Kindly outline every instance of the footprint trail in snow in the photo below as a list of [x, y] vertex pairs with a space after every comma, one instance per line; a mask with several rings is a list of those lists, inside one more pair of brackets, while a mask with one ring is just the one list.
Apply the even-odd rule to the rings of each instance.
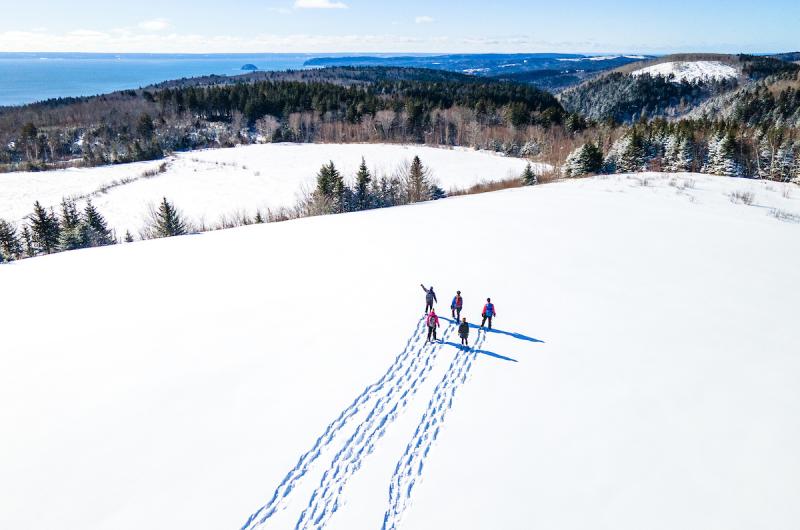
[[409, 360], [413, 363], [418, 357], [419, 344], [425, 331], [424, 316], [418, 322], [414, 332], [407, 342], [404, 349], [396, 358], [385, 374], [377, 381], [366, 388], [334, 421], [330, 423], [322, 434], [308, 451], [301, 456], [294, 468], [289, 471], [268, 502], [251, 515], [243, 526], [241, 530], [251, 530], [266, 523], [281, 507], [285, 500], [306, 475], [310, 467], [320, 456], [323, 450], [331, 444], [339, 432], [343, 430], [357, 413], [371, 401], [383, 398], [382, 392], [388, 388], [387, 393], [394, 393], [397, 385], [397, 378], [405, 376], [408, 372], [408, 368], [404, 371], [404, 367]]
[[[301, 514], [295, 526], [295, 530], [322, 529], [338, 509], [341, 497], [348, 480], [360, 469], [364, 458], [373, 452], [376, 442], [382, 438], [388, 426], [396, 419], [426, 380], [443, 345], [435, 341], [430, 348], [425, 348], [420, 356], [413, 359], [404, 372], [375, 403], [369, 414], [362, 424], [358, 425], [354, 433], [335, 456], [330, 466], [325, 472], [318, 487], [312, 494], [308, 505]], [[444, 343], [456, 326], [449, 325], [445, 330], [442, 339]]]
[[480, 349], [486, 338], [486, 331], [480, 330], [475, 345], [469, 350], [459, 350], [442, 379], [437, 385], [411, 440], [397, 465], [389, 486], [389, 505], [383, 520], [382, 530], [396, 530], [404, 511], [408, 508], [415, 485], [421, 479], [425, 463], [444, 423], [448, 411], [452, 408], [456, 393], [465, 383], [477, 355], [476, 350]]

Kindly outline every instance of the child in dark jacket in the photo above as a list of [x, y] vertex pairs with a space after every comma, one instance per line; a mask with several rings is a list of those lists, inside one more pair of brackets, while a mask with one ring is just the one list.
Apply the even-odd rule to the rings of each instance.
[[461, 345], [466, 347], [468, 346], [469, 326], [465, 317], [463, 319], [459, 326], [458, 331], [459, 335], [461, 339]]

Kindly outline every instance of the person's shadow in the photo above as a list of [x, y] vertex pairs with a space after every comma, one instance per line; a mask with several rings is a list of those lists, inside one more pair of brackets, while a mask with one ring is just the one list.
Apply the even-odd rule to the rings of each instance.
[[451, 342], [443, 342], [442, 344], [446, 345], [451, 346], [460, 350], [464, 351], [473, 352], [477, 354], [486, 355], [498, 359], [511, 362], [518, 362], [517, 360], [509, 357], [505, 356], [486, 350], [469, 348], [462, 345]]
[[[482, 329], [488, 333], [494, 333], [509, 336], [516, 339], [536, 343], [544, 343], [544, 341], [536, 338], [530, 337], [520, 333], [504, 331], [495, 328], [491, 329], [486, 327], [482, 328], [478, 325], [474, 324], [468, 324], [471, 329]], [[458, 325], [461, 323], [449, 318], [440, 316], [439, 319]]]

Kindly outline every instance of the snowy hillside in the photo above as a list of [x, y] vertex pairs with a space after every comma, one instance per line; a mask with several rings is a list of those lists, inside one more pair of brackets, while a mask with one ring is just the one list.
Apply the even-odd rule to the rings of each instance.
[[[293, 205], [303, 187], [313, 186], [321, 165], [332, 160], [346, 178], [352, 178], [363, 156], [375, 176], [392, 175], [400, 165], [418, 155], [442, 188], [465, 188], [481, 181], [493, 181], [520, 175], [526, 164], [524, 160], [460, 148], [454, 149], [382, 144], [268, 144], [181, 153], [167, 160], [166, 172], [157, 173], [163, 161], [94, 168], [27, 173], [0, 174], [0, 218], [19, 220], [30, 213], [35, 200], [47, 206], [57, 206], [64, 196], [90, 196], [119, 235], [128, 230], [135, 234], [141, 229], [150, 204], [156, 204], [165, 196], [182, 208], [187, 216], [196, 221], [217, 222], [221, 216], [243, 211], [253, 214], [255, 210]], [[543, 165], [534, 165], [537, 171], [542, 171]]]
[[684, 81], [693, 82], [703, 80], [715, 80], [732, 79], [738, 77], [739, 73], [737, 69], [720, 61], [671, 61], [657, 64], [636, 70], [631, 73], [635, 76], [647, 74], [654, 76], [661, 76], [665, 77], [674, 76], [674, 82], [680, 82]]
[[[795, 530], [800, 519], [800, 415], [797, 298], [800, 287], [800, 192], [796, 186], [698, 175], [636, 174], [579, 180], [399, 207], [71, 252], [0, 265], [0, 320], [5, 331], [0, 356], [0, 528], [84, 530], [239, 529], [422, 530], [751, 529]], [[419, 282], [435, 285], [442, 316], [457, 288], [465, 295], [465, 317], [477, 324], [483, 300], [490, 295], [498, 310], [494, 333], [471, 331], [469, 352], [459, 351], [453, 324], [442, 321], [443, 344], [425, 345], [420, 322], [424, 301]]]

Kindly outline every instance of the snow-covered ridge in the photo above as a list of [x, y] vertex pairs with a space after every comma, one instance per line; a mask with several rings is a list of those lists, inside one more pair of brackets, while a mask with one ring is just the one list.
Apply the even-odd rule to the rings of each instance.
[[594, 61], [600, 61], [613, 60], [621, 58], [634, 59], [644, 59], [647, 57], [640, 55], [606, 55], [602, 56], [597, 56], [574, 58], [559, 58], [558, 61], [567, 62]]
[[[800, 518], [800, 447], [797, 293], [800, 289], [800, 214], [800, 191], [795, 185], [703, 175], [642, 173], [582, 179], [412, 205], [70, 252], [0, 265], [0, 318], [4, 332], [0, 360], [0, 528], [86, 530], [279, 530], [590, 529], [641, 530], [644, 520], [666, 529], [704, 528], [794, 530]], [[491, 334], [471, 328], [470, 351], [459, 350], [454, 324], [442, 320], [443, 344], [425, 345], [420, 282], [436, 287], [439, 314], [449, 317], [450, 296], [461, 289], [467, 321], [479, 325], [482, 302], [490, 295], [498, 311]]]
[[[94, 203], [107, 218], [111, 227], [121, 234], [128, 230], [135, 234], [143, 227], [149, 204], [156, 204], [165, 196], [178, 205], [190, 219], [213, 224], [223, 215], [245, 212], [252, 216], [256, 209], [292, 207], [302, 189], [314, 187], [316, 174], [322, 164], [332, 160], [347, 179], [352, 179], [363, 157], [375, 176], [391, 175], [404, 163], [418, 155], [442, 188], [465, 188], [482, 181], [494, 181], [520, 175], [527, 162], [522, 159], [506, 157], [494, 153], [463, 148], [444, 149], [417, 145], [375, 144], [285, 144], [255, 145], [180, 153], [167, 160], [166, 172], [157, 173], [162, 161], [103, 167], [27, 173], [0, 174], [0, 218], [17, 221], [31, 212], [34, 201], [39, 200], [43, 205], [57, 207], [63, 197], [91, 195]], [[542, 164], [535, 164], [534, 169], [540, 172], [547, 168]]]
[[737, 69], [732, 66], [719, 61], [676, 61], [657, 64], [636, 70], [630, 74], [637, 76], [648, 74], [652, 76], [659, 76], [668, 77], [673, 74], [675, 83], [685, 81], [692, 82], [706, 80], [717, 80], [732, 79], [738, 77], [739, 73]]

